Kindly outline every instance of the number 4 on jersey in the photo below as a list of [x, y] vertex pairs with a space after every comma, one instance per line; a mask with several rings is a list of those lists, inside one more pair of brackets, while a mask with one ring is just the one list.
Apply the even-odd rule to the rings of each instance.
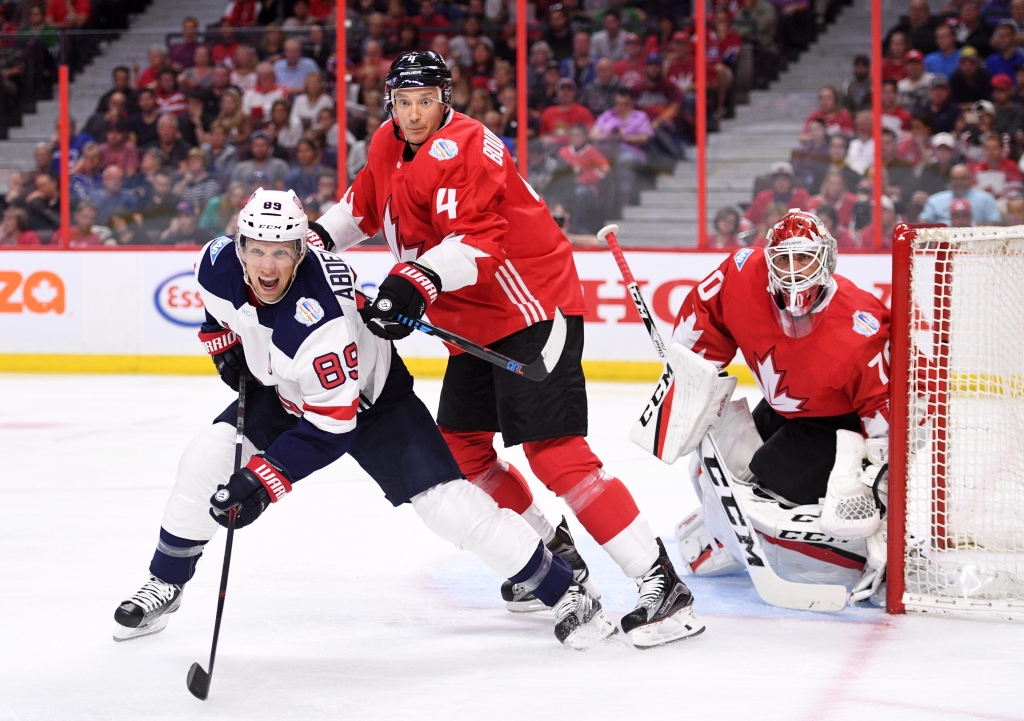
[[456, 208], [457, 204], [456, 197], [456, 189], [452, 188], [439, 188], [437, 193], [436, 204], [436, 211], [438, 215], [446, 211], [450, 221], [456, 218]]

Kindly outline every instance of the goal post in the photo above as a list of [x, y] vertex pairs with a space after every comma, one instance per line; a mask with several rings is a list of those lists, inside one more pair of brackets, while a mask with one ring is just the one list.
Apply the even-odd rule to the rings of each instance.
[[894, 235], [892, 293], [887, 607], [890, 613], [914, 611], [984, 618], [1024, 620], [1024, 228], [954, 228], [899, 225]]

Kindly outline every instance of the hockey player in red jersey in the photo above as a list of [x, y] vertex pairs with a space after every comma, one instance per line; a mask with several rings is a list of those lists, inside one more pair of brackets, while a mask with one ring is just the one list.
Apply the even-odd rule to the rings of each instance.
[[[398, 261], [363, 314], [373, 332], [390, 340], [406, 336], [412, 329], [395, 321], [397, 314], [418, 319], [428, 312], [433, 323], [515, 358], [532, 361], [545, 342], [556, 307], [566, 315], [567, 334], [562, 357], [550, 376], [538, 384], [500, 371], [470, 355], [452, 352], [442, 387], [437, 422], [464, 474], [503, 506], [521, 514], [574, 568], [578, 582], [587, 582], [588, 573], [563, 522], [556, 530], [538, 511], [522, 474], [496, 455], [492, 436], [500, 431], [506, 446], [522, 444], [533, 473], [569, 506], [585, 528], [639, 586], [641, 599], [620, 624], [638, 647], [657, 645], [697, 634], [705, 628], [692, 614], [693, 597], [677, 575], [660, 539], [655, 537], [623, 482], [608, 473], [587, 444], [587, 404], [582, 364], [584, 302], [569, 243], [536, 193], [518, 174], [505, 146], [480, 123], [450, 109], [451, 77], [441, 57], [431, 51], [400, 55], [386, 78], [386, 104], [394, 117], [373, 135], [366, 164], [341, 202], [310, 227], [342, 251], [381, 230]], [[537, 608], [536, 598], [508, 583], [501, 592], [513, 611]]]
[[[744, 492], [748, 512], [765, 541], [766, 552], [779, 564], [778, 574], [795, 580], [853, 585], [857, 601], [878, 588], [884, 566], [884, 530], [880, 525], [888, 431], [889, 310], [876, 298], [835, 273], [837, 244], [816, 216], [793, 210], [770, 230], [766, 249], [740, 249], [688, 293], [678, 315], [672, 339], [722, 369], [740, 351], [764, 396], [751, 415], [745, 401], [734, 401], [714, 434], [734, 477], [747, 483]], [[715, 519], [715, 503], [704, 503], [704, 509], [688, 516], [676, 530], [682, 553], [695, 573], [710, 576], [744, 569], [722, 542], [730, 532]], [[698, 495], [702, 496], [696, 464], [690, 468]]]

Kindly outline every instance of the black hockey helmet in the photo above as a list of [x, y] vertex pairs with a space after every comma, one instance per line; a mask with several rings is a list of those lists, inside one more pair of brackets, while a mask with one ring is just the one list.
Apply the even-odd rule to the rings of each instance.
[[451, 104], [452, 76], [441, 56], [433, 51], [415, 51], [401, 54], [393, 63], [385, 78], [385, 110], [390, 113], [392, 109], [394, 91], [411, 88], [436, 87], [440, 89], [442, 102], [447, 109]]

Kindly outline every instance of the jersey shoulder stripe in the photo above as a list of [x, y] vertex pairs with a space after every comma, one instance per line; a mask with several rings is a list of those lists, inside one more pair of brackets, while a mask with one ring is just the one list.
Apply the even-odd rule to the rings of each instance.
[[[204, 291], [231, 303], [234, 308], [239, 309], [248, 301], [243, 269], [233, 250], [225, 250], [228, 244], [234, 244], [230, 238], [222, 237], [212, 241], [203, 249], [196, 274], [197, 280]], [[218, 245], [222, 241], [228, 241]], [[219, 257], [220, 263], [216, 262]]]

